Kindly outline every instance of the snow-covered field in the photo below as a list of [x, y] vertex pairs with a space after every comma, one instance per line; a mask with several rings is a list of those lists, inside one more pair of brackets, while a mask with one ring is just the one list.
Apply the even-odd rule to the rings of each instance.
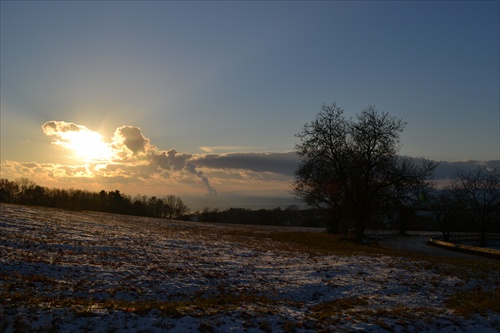
[[452, 266], [385, 254], [355, 253], [324, 254], [293, 250], [293, 245], [271, 239], [272, 232], [283, 232], [282, 228], [239, 226], [175, 221], [89, 212], [76, 212], [34, 207], [0, 204], [0, 332], [304, 332], [422, 332], [497, 332], [500, 327], [500, 313], [491, 311], [464, 317], [455, 313], [447, 301], [462, 291], [500, 289], [500, 273], [497, 266], [476, 272], [465, 272]]

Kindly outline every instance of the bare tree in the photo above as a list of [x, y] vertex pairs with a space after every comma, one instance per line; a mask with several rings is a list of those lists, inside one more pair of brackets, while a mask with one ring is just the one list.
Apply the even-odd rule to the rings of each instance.
[[473, 170], [457, 170], [452, 179], [452, 188], [464, 197], [470, 209], [473, 213], [473, 220], [477, 225], [480, 235], [480, 245], [485, 247], [486, 241], [486, 236], [490, 223], [494, 220], [494, 216], [498, 211], [500, 204], [500, 173], [496, 170], [483, 167], [478, 167]]
[[170, 219], [181, 219], [183, 215], [190, 211], [189, 209], [179, 197], [172, 195], [167, 195], [163, 200], [163, 217]]
[[315, 120], [306, 124], [297, 136], [301, 142], [295, 146], [301, 159], [292, 186], [295, 194], [309, 205], [325, 210], [331, 217], [331, 232], [338, 232], [342, 226], [354, 226], [357, 241], [362, 241], [365, 228], [376, 216], [381, 206], [391, 202], [404, 202], [408, 196], [418, 195], [418, 191], [427, 186], [427, 180], [432, 174], [438, 163], [421, 159], [419, 164], [415, 159], [398, 156], [400, 135], [406, 123], [384, 112], [379, 112], [374, 106], [369, 106], [353, 118], [345, 118], [343, 110], [334, 104], [323, 105]]
[[464, 218], [465, 212], [465, 203], [462, 196], [458, 195], [459, 193], [450, 187], [444, 187], [446, 188], [434, 190], [430, 198], [429, 206], [432, 210], [443, 236], [443, 241], [450, 241], [453, 233], [454, 232], [461, 227], [461, 222]]

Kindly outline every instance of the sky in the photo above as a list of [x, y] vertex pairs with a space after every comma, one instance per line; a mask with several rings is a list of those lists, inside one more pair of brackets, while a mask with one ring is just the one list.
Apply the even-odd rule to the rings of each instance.
[[131, 195], [178, 195], [199, 206], [249, 205], [250, 201], [263, 205], [278, 205], [279, 200], [291, 196], [290, 185], [298, 161], [294, 148], [302, 127], [315, 118], [323, 104], [337, 103], [351, 117], [370, 105], [406, 121], [400, 154], [443, 161], [435, 177], [446, 178], [455, 167], [481, 164], [498, 165], [500, 158], [500, 1], [272, 1], [1, 1], [0, 62], [1, 177], [11, 179], [22, 177], [50, 187], [118, 190]]

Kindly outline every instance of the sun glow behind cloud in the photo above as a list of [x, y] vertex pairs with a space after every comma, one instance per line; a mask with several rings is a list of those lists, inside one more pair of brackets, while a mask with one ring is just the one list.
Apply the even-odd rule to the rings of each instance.
[[86, 162], [99, 163], [110, 163], [115, 155], [112, 146], [108, 143], [104, 143], [102, 135], [83, 126], [65, 122], [63, 121], [51, 121], [45, 123], [42, 127], [45, 134], [53, 138], [53, 144], [72, 150], [75, 156]]

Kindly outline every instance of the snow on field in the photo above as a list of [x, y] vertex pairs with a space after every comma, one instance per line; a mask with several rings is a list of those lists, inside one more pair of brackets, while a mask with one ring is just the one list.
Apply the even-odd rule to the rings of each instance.
[[499, 288], [500, 272], [494, 270], [484, 274], [449, 274], [450, 270], [440, 269], [425, 262], [379, 254], [325, 255], [294, 251], [267, 236], [276, 229], [255, 227], [186, 222], [90, 212], [76, 212], [34, 207], [0, 204], [0, 331], [11, 332], [314, 332], [417, 332], [429, 330], [435, 332], [497, 332], [500, 325], [500, 313], [491, 311], [466, 317], [459, 316], [446, 306], [446, 300], [460, 290]]

